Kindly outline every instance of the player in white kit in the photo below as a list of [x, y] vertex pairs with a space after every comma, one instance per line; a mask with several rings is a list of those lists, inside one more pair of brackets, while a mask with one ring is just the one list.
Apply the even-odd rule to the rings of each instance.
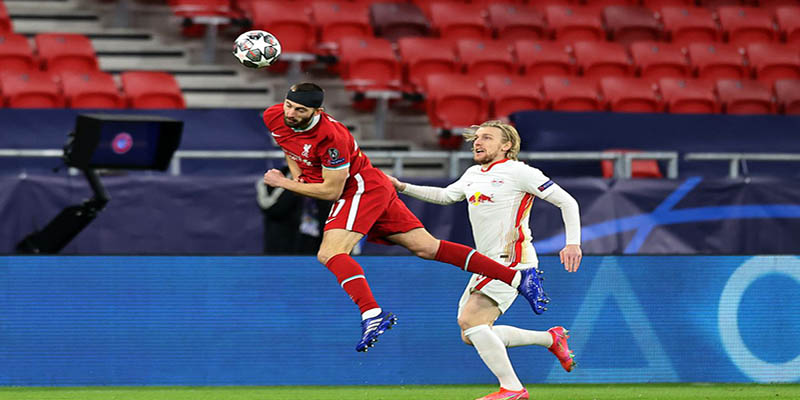
[[[412, 185], [390, 177], [395, 188], [400, 192], [428, 202], [445, 205], [467, 200], [469, 216], [477, 251], [513, 269], [538, 268], [538, 263], [529, 226], [529, 216], [534, 197], [544, 199], [560, 208], [566, 231], [566, 245], [560, 252], [560, 260], [568, 272], [576, 272], [581, 262], [579, 207], [574, 198], [540, 171], [516, 159], [520, 149], [520, 136], [514, 127], [500, 121], [486, 121], [464, 137], [473, 143], [474, 161], [478, 164], [467, 169], [460, 179], [445, 188]], [[494, 325], [495, 320], [511, 306], [518, 293], [516, 289], [502, 282], [474, 274], [471, 278], [459, 302], [458, 321], [464, 342], [473, 345], [486, 365], [499, 378], [500, 391], [479, 398], [484, 400], [507, 399], [529, 399], [528, 393], [516, 375], [507, 354], [506, 347], [537, 345], [547, 347], [558, 359], [564, 369], [569, 373], [575, 365], [574, 356], [567, 346], [567, 330], [559, 326], [543, 331], [526, 330], [511, 326]]]

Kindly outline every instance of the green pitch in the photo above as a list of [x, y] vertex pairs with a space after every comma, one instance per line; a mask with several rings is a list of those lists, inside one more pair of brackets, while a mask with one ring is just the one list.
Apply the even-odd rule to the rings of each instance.
[[[495, 390], [496, 386], [472, 385], [410, 385], [406, 386], [338, 386], [332, 387], [316, 386], [246, 387], [97, 387], [75, 388], [0, 388], [0, 400], [18, 400], [254, 400], [308, 399], [313, 400], [363, 400], [466, 399], [474, 399]], [[752, 384], [587, 384], [565, 385], [548, 384], [527, 386], [532, 399], [606, 400], [645, 399], [681, 400], [782, 399], [800, 399], [800, 384], [774, 384], [770, 385]]]

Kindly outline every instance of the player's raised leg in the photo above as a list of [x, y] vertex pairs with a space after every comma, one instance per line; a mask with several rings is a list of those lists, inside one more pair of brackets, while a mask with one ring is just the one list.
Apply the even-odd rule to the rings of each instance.
[[387, 239], [405, 247], [421, 258], [434, 260], [451, 264], [466, 271], [499, 280], [517, 289], [520, 293], [530, 304], [535, 314], [540, 314], [547, 310], [546, 305], [550, 301], [543, 289], [541, 277], [542, 272], [534, 268], [520, 271], [509, 268], [497, 262], [469, 247], [456, 243], [437, 239], [422, 227], [407, 232], [391, 235]]
[[317, 255], [318, 260], [332, 272], [341, 286], [359, 308], [362, 315], [362, 336], [356, 346], [356, 351], [365, 351], [375, 343], [380, 335], [396, 323], [397, 319], [392, 313], [382, 310], [375, 299], [369, 286], [362, 267], [349, 255], [353, 248], [364, 235], [360, 233], [341, 229], [331, 229], [324, 232], [322, 243]]

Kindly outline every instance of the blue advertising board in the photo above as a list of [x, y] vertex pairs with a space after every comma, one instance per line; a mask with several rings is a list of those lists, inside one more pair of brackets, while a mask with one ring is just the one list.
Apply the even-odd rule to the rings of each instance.
[[[360, 333], [358, 312], [331, 274], [312, 257], [30, 257], [0, 257], [0, 385], [28, 386], [115, 385], [306, 385], [495, 383], [473, 348], [462, 344], [456, 322], [457, 301], [469, 276], [447, 265], [410, 257], [359, 257], [379, 303], [399, 316], [399, 323], [366, 354], [353, 350]], [[800, 283], [800, 258], [793, 256], [626, 256], [586, 257], [578, 273], [568, 274], [551, 255], [540, 260], [547, 277], [546, 288], [553, 300], [548, 312], [536, 317], [521, 299], [496, 323], [541, 331], [559, 324], [571, 330], [570, 344], [580, 365], [570, 374], [564, 372], [551, 354], [539, 346], [513, 348], [508, 351], [520, 377], [525, 383], [652, 382], [800, 382]]]

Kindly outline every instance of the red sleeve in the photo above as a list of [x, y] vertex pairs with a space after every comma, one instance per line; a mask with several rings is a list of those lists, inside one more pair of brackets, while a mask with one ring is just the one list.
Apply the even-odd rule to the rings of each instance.
[[329, 169], [341, 169], [349, 166], [352, 158], [352, 150], [354, 146], [354, 138], [346, 131], [341, 131], [336, 124], [327, 124], [327, 127], [330, 131], [325, 140], [320, 143], [320, 156], [322, 167]]

